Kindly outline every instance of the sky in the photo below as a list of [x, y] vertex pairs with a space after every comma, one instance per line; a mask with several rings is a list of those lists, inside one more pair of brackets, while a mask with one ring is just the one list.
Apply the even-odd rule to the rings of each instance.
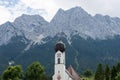
[[23, 14], [35, 15], [36, 14], [40, 15], [46, 19], [44, 20], [50, 21], [58, 10], [60, 8], [61, 8], [65, 10], [69, 9], [73, 7], [79, 6], [81, 7], [90, 14], [94, 16], [96, 14], [109, 15], [113, 17], [120, 17], [120, 0], [0, 0], [0, 25], [8, 21], [14, 22], [12, 21], [16, 20], [14, 19], [22, 15]]

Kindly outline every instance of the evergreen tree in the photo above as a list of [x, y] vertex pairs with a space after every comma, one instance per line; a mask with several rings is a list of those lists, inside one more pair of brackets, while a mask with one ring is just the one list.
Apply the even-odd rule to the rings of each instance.
[[29, 65], [25, 74], [25, 80], [46, 80], [46, 78], [44, 74], [44, 67], [38, 62], [33, 62], [30, 66]]
[[115, 66], [113, 66], [111, 70], [111, 80], [115, 80], [115, 78], [117, 75], [117, 71]]
[[118, 63], [116, 67], [117, 73], [119, 73], [120, 71], [120, 63]]
[[118, 75], [115, 77], [115, 80], [120, 80], [120, 72], [116, 74]]
[[95, 75], [95, 80], [104, 80], [104, 71], [102, 65], [103, 64], [99, 64], [97, 67], [97, 69]]
[[18, 66], [9, 66], [3, 73], [2, 80], [19, 80], [22, 72], [22, 69], [20, 65], [16, 65]]
[[93, 75], [93, 72], [91, 70], [87, 69], [83, 74], [85, 77], [89, 77]]
[[105, 70], [105, 80], [110, 80], [110, 69], [108, 65], [106, 65]]

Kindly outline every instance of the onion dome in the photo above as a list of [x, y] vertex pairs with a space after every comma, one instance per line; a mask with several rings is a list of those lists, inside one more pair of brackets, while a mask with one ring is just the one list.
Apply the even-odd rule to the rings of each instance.
[[59, 41], [55, 46], [55, 52], [59, 51], [64, 52], [65, 50], [65, 44], [61, 41]]

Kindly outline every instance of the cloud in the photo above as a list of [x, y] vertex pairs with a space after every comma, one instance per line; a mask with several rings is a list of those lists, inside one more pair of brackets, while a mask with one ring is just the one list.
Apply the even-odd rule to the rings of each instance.
[[120, 18], [120, 13], [119, 9], [120, 5], [118, 4], [120, 4], [120, 0], [96, 0], [98, 1], [94, 0], [79, 0], [80, 4], [80, 6], [81, 6], [88, 12], [93, 15], [97, 14], [97, 13], [105, 15], [109, 15], [114, 17], [115, 16], [119, 16]]
[[44, 14], [43, 17], [47, 19], [49, 22], [51, 20], [54, 15], [57, 11], [59, 7], [56, 5], [55, 0], [21, 0], [23, 3], [30, 7], [34, 9], [42, 9], [46, 10], [47, 14]]
[[4, 1], [0, 1], [0, 5], [8, 5], [9, 3], [10, 2]]
[[67, 9], [77, 6], [79, 6], [80, 2], [79, 0], [54, 0], [56, 4], [59, 8]]
[[84, 9], [89, 13], [93, 15], [97, 14], [98, 13], [105, 15], [115, 16], [119, 16], [120, 18], [120, 13], [119, 9], [120, 5], [118, 4], [120, 4], [120, 0], [96, 0], [98, 1], [94, 0], [1, 0], [0, 3], [0, 24], [4, 23], [4, 22], [9, 20], [10, 21], [14, 21], [15, 18], [23, 14], [38, 14], [42, 16], [47, 20], [50, 21], [55, 14], [59, 8], [62, 8], [66, 10], [67, 9], [69, 9], [76, 6], [80, 6]]
[[45, 9], [47, 13], [47, 14], [42, 15], [46, 20], [50, 21], [56, 13], [57, 12], [59, 8], [68, 9], [72, 7], [76, 6], [80, 3], [76, 0], [21, 0], [23, 3], [30, 7], [34, 9]]
[[1, 6], [0, 7], [0, 16], [1, 14], [0, 19], [0, 23], [3, 23], [10, 20], [10, 12], [5, 8]]
[[[19, 16], [21, 16], [23, 14], [28, 14], [32, 15], [36, 14], [43, 15], [44, 14], [45, 16], [46, 12], [44, 9], [34, 9], [28, 6], [24, 3], [20, 1], [19, 0], [16, 4], [13, 4], [13, 2], [12, 3], [10, 2], [9, 4], [9, 1], [6, 5], [5, 2], [1, 2], [0, 0], [0, 24], [2, 24], [6, 22], [7, 21], [11, 21], [12, 23], [15, 19], [16, 18]], [[12, 4], [14, 5], [10, 5]]]

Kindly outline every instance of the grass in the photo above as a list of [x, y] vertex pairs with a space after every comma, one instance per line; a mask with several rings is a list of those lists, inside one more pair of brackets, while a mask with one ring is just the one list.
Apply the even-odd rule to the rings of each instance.
[[94, 80], [94, 75], [90, 77], [87, 77], [83, 76], [82, 75], [81, 80]]

